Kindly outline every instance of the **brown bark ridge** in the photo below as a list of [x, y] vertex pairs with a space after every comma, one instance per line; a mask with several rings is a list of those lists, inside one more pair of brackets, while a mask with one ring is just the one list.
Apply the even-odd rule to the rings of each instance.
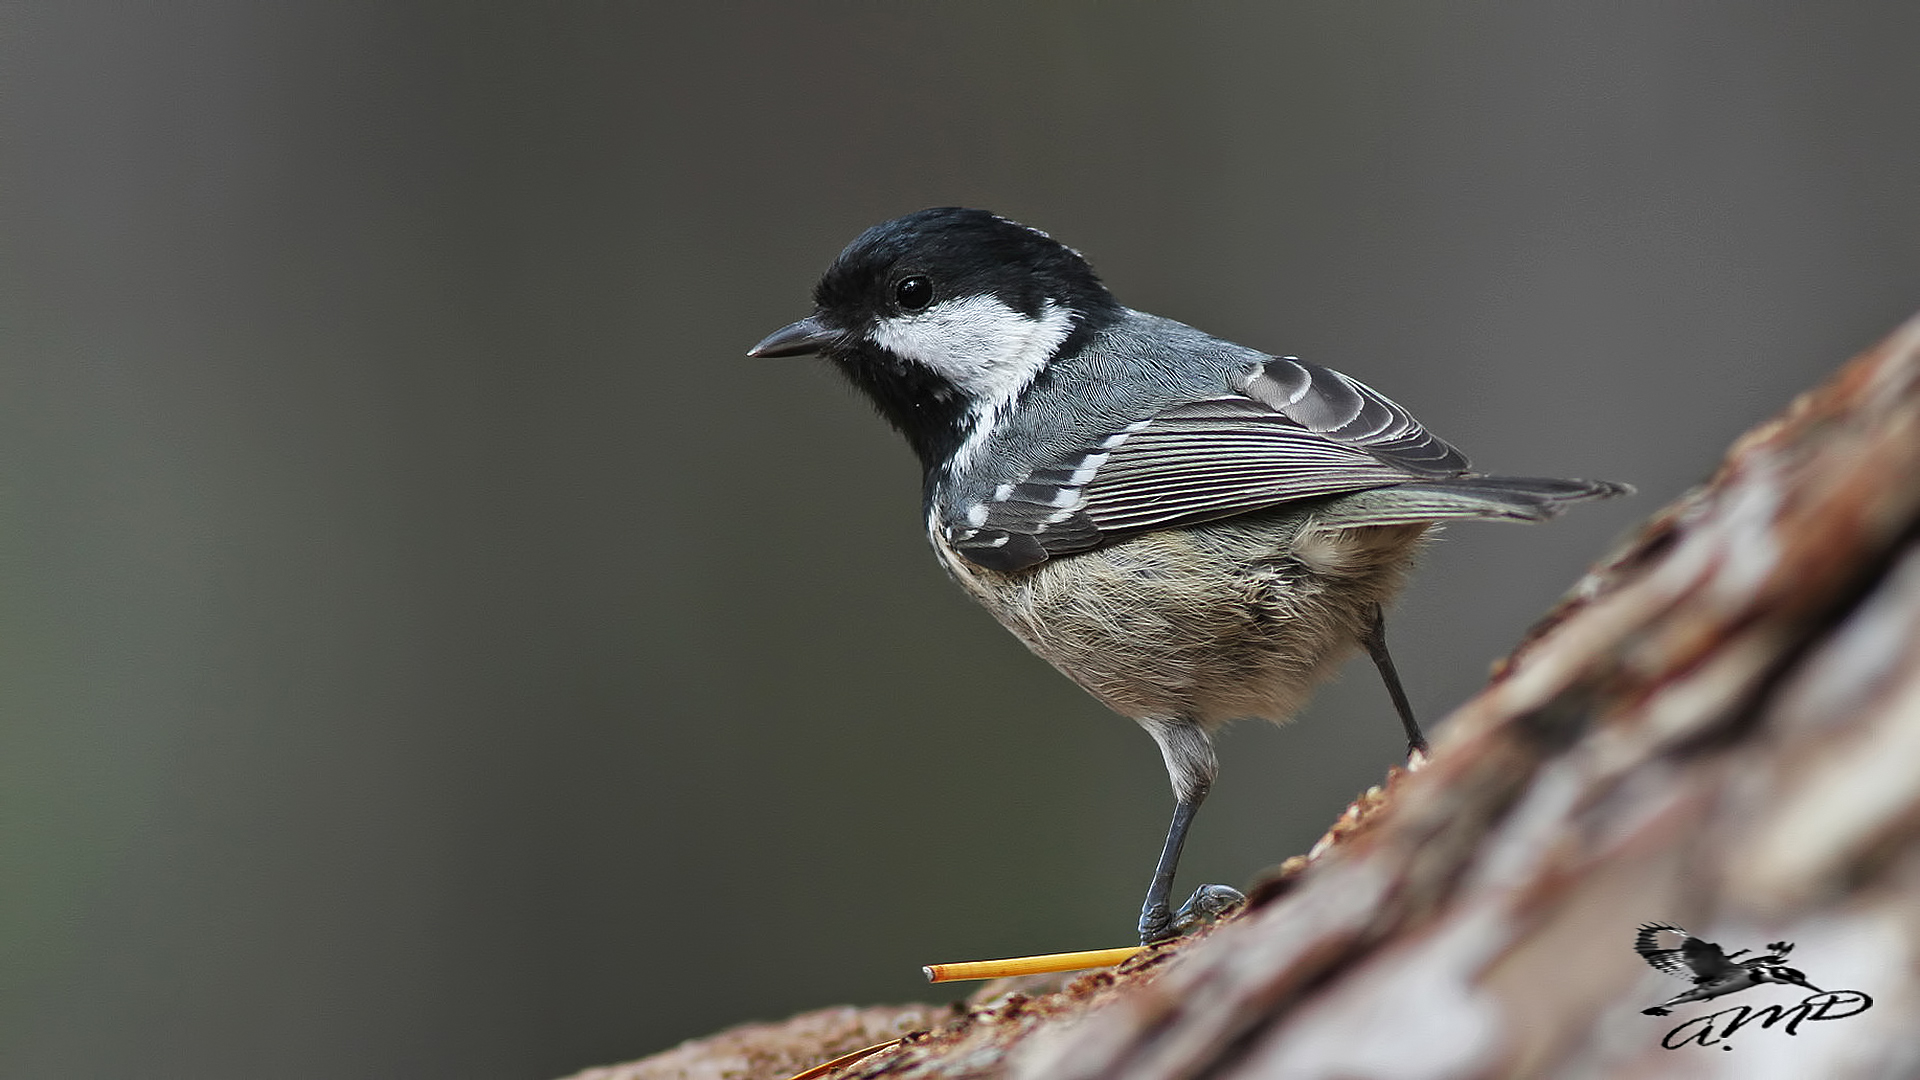
[[707, 1038], [695, 1040], [636, 1062], [588, 1069], [566, 1080], [755, 1080], [788, 1077], [847, 1052], [917, 1032], [924, 1032], [952, 1021], [961, 1010], [951, 1005], [907, 1005], [903, 1006], [839, 1007], [811, 1011], [777, 1023], [744, 1024]]
[[[1758, 1076], [1843, 1078], [1920, 1075], [1920, 428], [1920, 319], [1914, 320], [1735, 444], [1713, 478], [1655, 516], [1574, 588], [1443, 728], [1430, 764], [1358, 803], [1308, 860], [1293, 859], [1237, 919], [1051, 993], [990, 995], [930, 1033], [832, 1072], [833, 1077], [996, 1078], [1388, 1078]], [[1750, 960], [1781, 940], [1797, 944], [1788, 963], [1829, 994], [1769, 983], [1651, 1017], [1642, 1011], [1689, 988], [1633, 951], [1641, 923], [1675, 924]]]

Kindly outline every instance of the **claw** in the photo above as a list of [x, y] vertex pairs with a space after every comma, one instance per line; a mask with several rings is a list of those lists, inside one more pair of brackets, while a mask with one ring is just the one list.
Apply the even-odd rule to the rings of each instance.
[[1174, 928], [1174, 922], [1166, 905], [1162, 904], [1143, 910], [1138, 925], [1138, 929], [1142, 945], [1149, 945], [1178, 936], [1179, 931]]
[[1245, 903], [1245, 896], [1235, 888], [1218, 884], [1200, 886], [1173, 916], [1169, 936], [1176, 936], [1190, 932], [1199, 926], [1213, 921]]

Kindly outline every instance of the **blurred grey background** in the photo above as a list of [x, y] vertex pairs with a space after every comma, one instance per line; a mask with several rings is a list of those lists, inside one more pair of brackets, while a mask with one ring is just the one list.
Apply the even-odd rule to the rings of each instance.
[[[92, 4], [0, 5], [0, 1002], [0, 1075], [27, 1077], [541, 1077], [649, 1052], [734, 1022], [830, 1004], [955, 996], [920, 983], [920, 963], [1126, 944], [1170, 801], [1152, 743], [1032, 658], [945, 582], [922, 544], [912, 456], [823, 366], [742, 356], [761, 335], [807, 312], [814, 276], [865, 225], [927, 205], [978, 204], [1046, 229], [1086, 252], [1124, 301], [1260, 347], [1336, 365], [1392, 394], [1490, 470], [1630, 480], [1643, 494], [1538, 528], [1456, 526], [1394, 618], [1395, 648], [1419, 712], [1437, 720], [1611, 539], [1708, 472], [1729, 440], [1920, 307], [1920, 9], [1910, 4], [1144, 5]], [[1291, 728], [1236, 728], [1181, 879], [1237, 882], [1301, 849], [1397, 756], [1397, 724], [1371, 670], [1356, 666]]]

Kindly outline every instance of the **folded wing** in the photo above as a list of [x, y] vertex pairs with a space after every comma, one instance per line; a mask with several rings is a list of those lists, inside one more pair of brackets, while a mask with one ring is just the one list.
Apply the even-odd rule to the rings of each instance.
[[948, 535], [949, 543], [970, 560], [992, 569], [1017, 570], [1055, 556], [1094, 547], [1125, 534], [1242, 514], [1302, 499], [1465, 475], [1468, 462], [1458, 450], [1427, 431], [1402, 407], [1346, 375], [1290, 357], [1262, 362], [1232, 381], [1235, 392], [1176, 405], [1069, 454], [1000, 489]]

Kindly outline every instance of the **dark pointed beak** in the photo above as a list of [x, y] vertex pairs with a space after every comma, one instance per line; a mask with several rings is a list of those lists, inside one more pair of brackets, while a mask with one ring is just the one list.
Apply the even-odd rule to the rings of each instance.
[[775, 331], [747, 352], [749, 357], [764, 358], [798, 356], [821, 352], [839, 336], [838, 332], [827, 326], [814, 315]]

